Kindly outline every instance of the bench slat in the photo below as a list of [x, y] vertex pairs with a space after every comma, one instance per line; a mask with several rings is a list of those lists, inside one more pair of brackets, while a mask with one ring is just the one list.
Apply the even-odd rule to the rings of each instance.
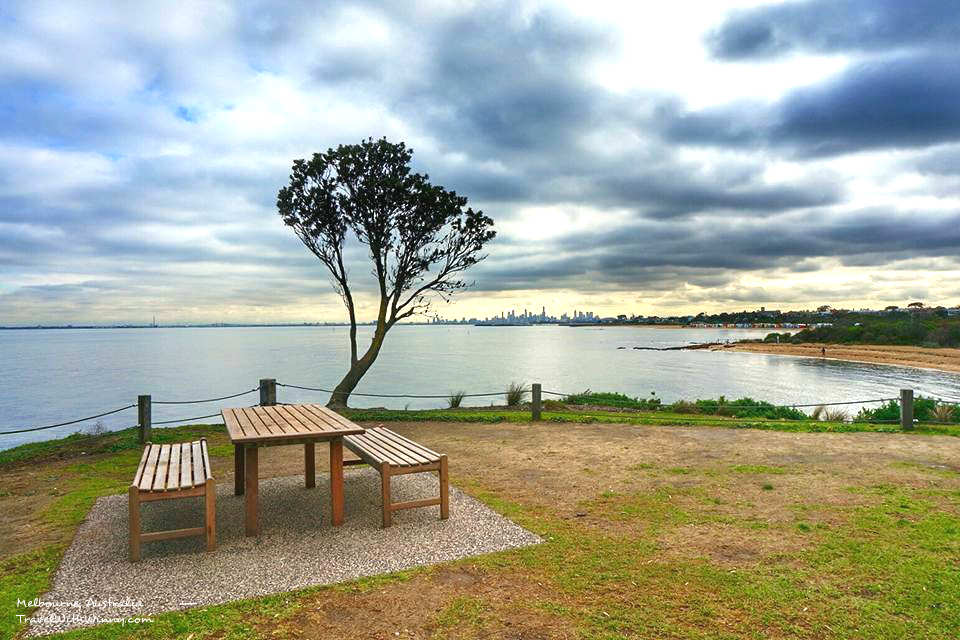
[[213, 477], [208, 455], [207, 443], [205, 439], [201, 439], [201, 446], [203, 458], [204, 470], [204, 481], [211, 480]]
[[410, 464], [414, 465], [425, 464], [431, 462], [430, 458], [420, 455], [410, 448], [402, 444], [399, 444], [389, 438], [383, 433], [384, 429], [372, 429], [368, 436], [377, 442], [381, 447], [395, 452]]
[[203, 467], [201, 445], [200, 441], [191, 442], [192, 456], [192, 467], [193, 486], [199, 486], [205, 483], [205, 479], [203, 472]]
[[180, 453], [181, 461], [180, 485], [181, 489], [193, 488], [192, 471], [192, 454], [191, 443], [180, 443], [181, 455]]
[[418, 454], [428, 462], [434, 462], [440, 460], [441, 455], [388, 429], [373, 429], [380, 435]]
[[407, 457], [413, 459], [418, 464], [425, 464], [434, 462], [435, 458], [419, 452], [416, 447], [412, 447], [395, 437], [397, 435], [390, 430], [382, 428], [372, 429], [370, 436], [384, 445], [401, 452]]
[[393, 466], [408, 467], [414, 467], [437, 463], [441, 456], [384, 428], [370, 428], [364, 434], [347, 436], [343, 440], [350, 450], [364, 458], [370, 457], [378, 464], [386, 462]]
[[366, 441], [356, 440], [354, 436], [349, 436], [344, 438], [344, 445], [349, 449], [364, 459], [373, 466], [378, 466], [383, 462], [389, 462], [385, 453], [369, 446]]
[[146, 465], [147, 460], [150, 450], [150, 444], [146, 447], [145, 447], [133, 480], [132, 486], [137, 486], [138, 488]]
[[140, 491], [150, 491], [151, 489], [156, 468], [157, 459], [159, 456], [161, 447], [158, 445], [149, 445], [150, 452], [138, 486]]
[[167, 476], [171, 447], [168, 443], [160, 446], [160, 453], [158, 460], [152, 488], [153, 491], [162, 491], [166, 489]]
[[180, 487], [180, 469], [181, 447], [178, 443], [171, 446], [167, 485], [166, 490], [178, 490]]
[[402, 462], [390, 453], [379, 447], [375, 442], [361, 436], [348, 436], [343, 439], [346, 445], [356, 453], [364, 452], [375, 461], [377, 466], [384, 462], [394, 465], [402, 465]]

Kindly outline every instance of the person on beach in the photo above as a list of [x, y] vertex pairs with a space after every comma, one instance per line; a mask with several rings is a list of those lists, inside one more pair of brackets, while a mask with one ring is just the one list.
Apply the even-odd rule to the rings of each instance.
[[825, 357], [826, 354], [825, 347], [822, 347], [821, 350], [821, 357]]

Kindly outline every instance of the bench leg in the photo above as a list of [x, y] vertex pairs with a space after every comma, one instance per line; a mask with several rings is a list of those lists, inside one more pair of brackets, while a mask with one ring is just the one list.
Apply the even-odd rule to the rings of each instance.
[[242, 444], [235, 444], [234, 447], [235, 484], [235, 496], [243, 495], [244, 491], [244, 448]]
[[343, 436], [330, 439], [330, 481], [331, 503], [332, 525], [337, 526], [342, 525], [344, 517], [344, 478], [343, 455]]
[[387, 528], [391, 526], [392, 522], [391, 499], [391, 480], [390, 467], [389, 463], [383, 463], [380, 469], [382, 497], [382, 524], [383, 528]]
[[205, 486], [205, 525], [206, 545], [207, 551], [212, 551], [216, 549], [216, 489], [215, 482], [211, 479], [207, 479]]
[[244, 446], [245, 470], [244, 476], [245, 486], [245, 536], [259, 536], [258, 507], [258, 448], [254, 446]]
[[140, 510], [139, 491], [138, 487], [131, 485], [128, 490], [129, 506], [129, 550], [131, 562], [138, 562], [141, 557], [141, 525]]
[[305, 480], [305, 488], [314, 488], [316, 480], [315, 467], [315, 442], [304, 443]]
[[440, 459], [439, 481], [440, 487], [440, 515], [441, 519], [448, 519], [449, 515], [449, 487], [448, 470], [447, 455], [442, 455]]

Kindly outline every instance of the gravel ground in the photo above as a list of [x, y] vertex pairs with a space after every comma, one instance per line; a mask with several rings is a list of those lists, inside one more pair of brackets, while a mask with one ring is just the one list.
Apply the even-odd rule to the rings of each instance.
[[[264, 480], [260, 482], [260, 537], [247, 539], [243, 534], [243, 496], [234, 496], [230, 484], [217, 486], [217, 551], [206, 554], [202, 537], [143, 544], [141, 561], [135, 564], [128, 561], [128, 518], [126, 494], [100, 498], [82, 524], [55, 577], [52, 590], [40, 599], [45, 603], [32, 616], [28, 634], [41, 635], [72, 628], [277, 593], [314, 585], [327, 584], [475, 555], [535, 544], [541, 539], [451, 486], [450, 519], [439, 521], [439, 506], [395, 512], [392, 528], [380, 529], [379, 477], [373, 469], [347, 470], [345, 484], [345, 524], [331, 528], [328, 478], [318, 473], [316, 489], [304, 489], [302, 475]], [[197, 526], [202, 522], [202, 499], [151, 502], [142, 507], [144, 531]], [[412, 474], [393, 479], [393, 501], [417, 499], [437, 494], [437, 480], [433, 474]]]

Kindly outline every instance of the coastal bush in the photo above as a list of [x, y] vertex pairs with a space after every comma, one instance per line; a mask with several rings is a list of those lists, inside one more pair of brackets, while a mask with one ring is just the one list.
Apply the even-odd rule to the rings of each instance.
[[657, 410], [662, 404], [653, 391], [649, 399], [634, 398], [621, 393], [611, 392], [593, 392], [589, 388], [583, 392], [565, 397], [565, 404], [599, 406], [625, 408], [644, 410]]
[[450, 408], [459, 408], [461, 405], [463, 400], [466, 395], [466, 392], [462, 390], [451, 393], [447, 399], [449, 409]]
[[772, 343], [785, 343], [796, 342], [793, 339], [793, 334], [787, 332], [783, 333], [773, 332], [766, 335], [763, 342]]
[[525, 397], [529, 390], [523, 383], [512, 382], [508, 387], [505, 395], [506, 397], [506, 406], [518, 406], [523, 403]]
[[801, 420], [809, 419], [807, 415], [793, 407], [778, 406], [768, 402], [760, 401], [747, 397], [734, 400], [727, 400], [723, 395], [716, 399], [699, 399], [692, 402], [682, 400], [667, 406], [668, 410], [678, 413], [696, 413], [741, 418], [755, 418]]
[[[959, 411], [950, 411], [940, 407], [957, 407], [946, 403], [939, 403], [933, 398], [918, 396], [914, 400], [914, 418], [919, 421], [960, 422]], [[900, 403], [896, 400], [891, 400], [874, 408], [863, 407], [857, 415], [854, 421], [865, 422], [896, 422], [900, 420]], [[950, 418], [944, 421], [942, 417]]]
[[680, 414], [693, 414], [700, 413], [700, 408], [697, 403], [684, 400], [680, 400], [666, 407], [668, 411]]

